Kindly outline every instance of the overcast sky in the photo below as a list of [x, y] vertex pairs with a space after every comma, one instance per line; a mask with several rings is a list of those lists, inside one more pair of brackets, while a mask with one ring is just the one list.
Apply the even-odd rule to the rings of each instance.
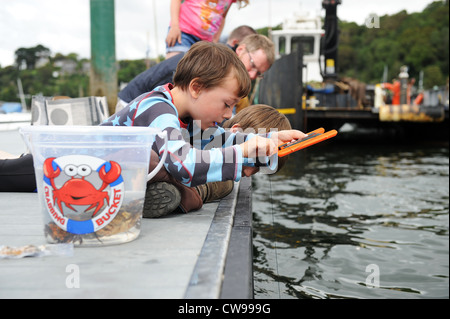
[[[32, 47], [41, 44], [50, 49], [52, 54], [59, 53], [65, 54], [76, 53], [82, 58], [90, 58], [90, 0], [0, 0], [0, 66], [4, 67], [12, 64], [14, 60], [14, 51], [21, 47]], [[150, 56], [154, 57], [158, 54], [165, 54], [165, 46], [164, 41], [170, 19], [170, 0], [115, 0], [116, 50], [116, 56], [117, 60], [145, 58], [148, 47], [150, 47]], [[257, 28], [278, 25], [295, 12], [307, 12], [324, 16], [324, 12], [321, 8], [322, 0], [250, 0], [250, 5], [240, 10], [237, 5], [233, 4], [228, 15], [223, 35], [227, 34], [235, 27], [244, 24]], [[342, 20], [355, 22], [362, 26], [371, 14], [379, 15], [392, 14], [405, 10], [409, 13], [422, 11], [433, 0], [342, 0], [342, 4], [338, 8], [338, 17]]]

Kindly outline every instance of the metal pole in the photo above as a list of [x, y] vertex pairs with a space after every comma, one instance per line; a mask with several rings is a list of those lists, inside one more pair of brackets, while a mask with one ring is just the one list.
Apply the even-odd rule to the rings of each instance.
[[269, 7], [268, 10], [269, 8], [268, 22], [269, 26], [268, 27], [268, 36], [271, 40], [272, 38], [272, 30], [271, 13], [272, 12], [271, 5], [271, 0], [269, 0], [269, 4], [268, 2]]
[[156, 64], [160, 62], [159, 56], [158, 43], [158, 35], [157, 22], [156, 9], [155, 0], [153, 0], [153, 12], [154, 26], [155, 44]]
[[91, 63], [90, 86], [90, 96], [105, 96], [107, 100], [110, 114], [114, 113], [115, 108], [117, 101], [118, 86], [117, 69], [115, 50], [115, 25], [114, 12], [115, 14], [114, 0], [90, 0], [91, 41]]
[[26, 105], [25, 98], [23, 90], [22, 82], [20, 78], [18, 78], [17, 81], [18, 88], [19, 92], [19, 96], [21, 101], [22, 108], [22, 112], [26, 112], [27, 107]]
[[408, 68], [407, 66], [403, 66], [400, 68], [400, 72], [399, 77], [401, 85], [400, 98], [400, 104], [407, 104], [407, 90], [409, 74], [408, 73]]

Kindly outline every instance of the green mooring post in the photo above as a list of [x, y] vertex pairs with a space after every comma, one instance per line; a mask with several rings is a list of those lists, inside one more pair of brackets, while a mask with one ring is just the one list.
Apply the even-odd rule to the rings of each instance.
[[114, 0], [90, 0], [91, 41], [91, 56], [90, 91], [90, 96], [106, 96], [110, 114], [114, 113], [115, 108], [117, 101], [118, 86], [117, 73], [117, 66], [115, 52], [115, 14]]

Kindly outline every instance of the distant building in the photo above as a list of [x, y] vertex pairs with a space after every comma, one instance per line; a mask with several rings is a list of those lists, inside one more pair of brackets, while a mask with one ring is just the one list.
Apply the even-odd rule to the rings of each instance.
[[35, 67], [38, 68], [42, 67], [49, 63], [50, 61], [49, 57], [39, 57], [36, 62]]
[[78, 69], [78, 64], [79, 62], [69, 59], [64, 59], [54, 62], [54, 67], [56, 67], [60, 68], [59, 73], [61, 75], [70, 75], [81, 72], [82, 74], [86, 74], [88, 75], [90, 71], [90, 62], [86, 60], [82, 62], [81, 69], [82, 70]]

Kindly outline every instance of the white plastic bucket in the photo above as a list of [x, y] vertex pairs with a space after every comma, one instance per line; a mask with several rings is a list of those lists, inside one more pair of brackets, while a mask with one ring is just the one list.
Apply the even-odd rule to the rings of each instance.
[[[144, 127], [76, 126], [25, 126], [20, 131], [33, 156], [40, 207], [44, 220], [44, 232], [49, 243], [65, 243], [72, 242], [76, 245], [93, 246], [124, 243], [135, 239], [139, 234], [147, 181], [151, 179], [160, 169], [167, 155], [167, 133], [160, 130]], [[158, 166], [148, 174], [152, 145], [157, 135], [165, 141], [166, 149]]]

